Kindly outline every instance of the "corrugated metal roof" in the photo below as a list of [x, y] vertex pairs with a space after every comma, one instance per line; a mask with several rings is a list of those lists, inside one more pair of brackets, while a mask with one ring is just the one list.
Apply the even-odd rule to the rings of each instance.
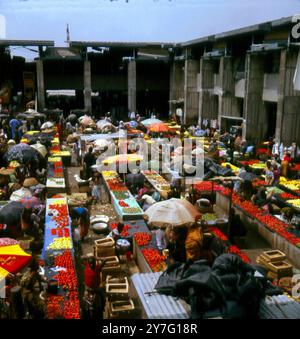
[[169, 296], [162, 295], [157, 293], [151, 294], [144, 294], [146, 293], [153, 292], [155, 286], [162, 272], [155, 273], [134, 274], [131, 278], [134, 286], [136, 290], [144, 309], [148, 319], [189, 319], [189, 312], [187, 311], [188, 305], [182, 300]]
[[0, 39], [0, 46], [54, 46], [54, 41], [50, 40], [16, 40], [4, 39]]
[[125, 48], [150, 47], [167, 48], [179, 46], [180, 45], [176, 43], [164, 42], [130, 42], [104, 41], [70, 41], [70, 46], [73, 47], [114, 47]]

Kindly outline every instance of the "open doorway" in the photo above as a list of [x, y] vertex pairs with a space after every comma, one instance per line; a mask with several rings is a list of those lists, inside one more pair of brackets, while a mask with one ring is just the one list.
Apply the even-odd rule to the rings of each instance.
[[270, 138], [275, 136], [276, 127], [277, 113], [277, 103], [273, 102], [265, 102], [265, 107], [266, 117], [267, 127], [266, 131], [265, 140], [267, 140]]

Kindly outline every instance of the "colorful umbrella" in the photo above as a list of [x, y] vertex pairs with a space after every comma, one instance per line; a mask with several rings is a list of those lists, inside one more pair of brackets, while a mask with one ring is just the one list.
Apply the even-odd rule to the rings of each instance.
[[6, 277], [9, 273], [13, 274], [18, 272], [29, 263], [31, 259], [31, 255], [30, 255], [23, 250], [18, 243], [11, 242], [10, 245], [8, 240], [0, 245], [0, 279]]
[[150, 126], [149, 129], [151, 132], [160, 133], [169, 132], [169, 127], [163, 123], [158, 123], [160, 124], [155, 124]]
[[19, 201], [26, 197], [32, 197], [32, 195], [31, 191], [27, 188], [22, 187], [22, 188], [16, 191], [14, 191], [10, 197], [10, 201]]

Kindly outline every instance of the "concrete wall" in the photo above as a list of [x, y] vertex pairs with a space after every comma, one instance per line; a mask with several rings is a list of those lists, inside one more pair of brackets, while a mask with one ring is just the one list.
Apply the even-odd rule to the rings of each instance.
[[262, 97], [264, 78], [264, 58], [260, 55], [256, 55], [248, 53], [246, 57], [246, 90], [244, 104], [244, 113], [246, 121], [246, 139], [255, 142], [259, 142], [263, 140], [267, 129], [267, 124], [264, 105], [263, 102]]

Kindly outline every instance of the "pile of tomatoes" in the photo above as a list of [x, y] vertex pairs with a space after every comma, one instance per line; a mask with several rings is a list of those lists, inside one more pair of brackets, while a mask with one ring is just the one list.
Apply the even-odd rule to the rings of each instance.
[[70, 237], [70, 230], [67, 228], [62, 229], [60, 228], [54, 228], [52, 229], [51, 230], [51, 235], [61, 237]]
[[119, 206], [123, 208], [128, 207], [129, 207], [129, 203], [128, 205], [124, 200], [119, 200], [118, 202]]
[[151, 248], [147, 248], [142, 250], [142, 253], [148, 263], [150, 267], [153, 271], [157, 271], [161, 264], [164, 263], [165, 259], [165, 257], [156, 249]]
[[228, 241], [228, 239], [226, 235], [217, 228], [215, 227], [210, 227], [209, 230], [209, 232], [213, 233], [216, 237], [223, 241]]
[[138, 232], [134, 234], [134, 237], [139, 247], [140, 246], [144, 246], [148, 245], [152, 238], [152, 237], [151, 233], [142, 232]]
[[[120, 235], [123, 237], [128, 237], [129, 235], [128, 229], [129, 230], [133, 227], [129, 226], [131, 225], [125, 224], [122, 231]], [[113, 230], [117, 228], [117, 223], [112, 223], [110, 226]]]

